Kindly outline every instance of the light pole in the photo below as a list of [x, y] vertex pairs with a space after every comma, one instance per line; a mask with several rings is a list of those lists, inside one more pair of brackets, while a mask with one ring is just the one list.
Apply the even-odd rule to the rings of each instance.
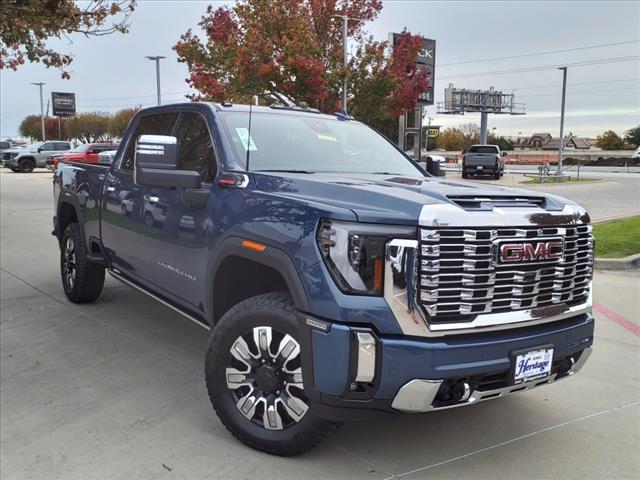
[[558, 157], [557, 174], [560, 174], [562, 169], [562, 158], [564, 142], [563, 136], [564, 134], [564, 128], [565, 106], [566, 94], [567, 72], [567, 66], [558, 68], [563, 71], [563, 81], [562, 92], [561, 109], [560, 132], [560, 140], [559, 144]]
[[161, 59], [165, 59], [167, 57], [161, 56], [146, 56], [145, 58], [149, 60], [155, 61], [156, 65], [156, 70], [157, 92], [157, 106], [161, 105], [161, 100], [160, 77], [160, 61]]
[[353, 18], [346, 15], [334, 15], [333, 18], [339, 18], [343, 20], [343, 51], [345, 74], [343, 84], [343, 93], [342, 108], [345, 114], [347, 113], [347, 80], [348, 48], [347, 42], [348, 28], [348, 20], [357, 21], [359, 22], [363, 20], [357, 18]]
[[39, 86], [40, 101], [41, 119], [41, 125], [42, 141], [46, 140], [45, 129], [44, 109], [43, 98], [43, 88], [44, 82], [33, 82], [30, 84]]

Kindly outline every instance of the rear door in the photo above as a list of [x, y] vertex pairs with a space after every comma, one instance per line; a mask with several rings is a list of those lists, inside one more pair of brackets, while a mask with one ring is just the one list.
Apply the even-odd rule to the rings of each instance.
[[141, 248], [141, 236], [147, 233], [144, 218], [144, 209], [143, 188], [135, 184], [133, 178], [133, 171], [135, 144], [138, 137], [145, 134], [170, 135], [178, 117], [178, 113], [174, 112], [158, 113], [141, 116], [125, 140], [126, 147], [121, 157], [116, 159], [116, 164], [108, 173], [105, 180], [102, 202], [101, 219], [101, 238], [111, 257], [115, 267], [133, 277], [142, 277], [141, 271], [146, 253]]
[[[202, 301], [201, 294], [197, 287], [206, 271], [208, 254], [207, 249], [210, 225], [205, 216], [205, 212], [210, 212], [206, 205], [200, 208], [188, 205], [183, 198], [183, 189], [163, 187], [145, 187], [143, 214], [146, 228], [142, 240], [142, 244], [145, 255], [144, 275], [150, 282], [164, 290], [166, 294], [175, 296], [179, 299], [197, 307]], [[211, 201], [211, 187], [218, 170], [218, 164], [213, 145], [212, 136], [205, 119], [197, 110], [182, 111], [173, 135], [177, 138], [179, 149], [179, 158], [178, 169], [198, 171], [201, 175], [203, 187], [209, 189], [208, 205]]]

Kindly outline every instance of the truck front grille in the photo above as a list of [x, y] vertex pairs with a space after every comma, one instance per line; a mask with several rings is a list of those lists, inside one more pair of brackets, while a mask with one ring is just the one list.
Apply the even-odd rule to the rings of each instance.
[[[588, 225], [574, 225], [561, 227], [456, 228], [450, 227], [436, 227], [422, 228], [420, 233], [419, 290], [419, 302], [429, 324], [471, 321], [478, 314], [506, 312], [565, 304], [569, 306], [580, 305], [588, 300], [593, 265], [593, 244], [592, 227]], [[497, 260], [497, 246], [506, 241], [532, 243], [559, 238], [564, 241], [564, 255], [562, 259], [544, 262], [529, 261], [513, 264], [500, 264]]]

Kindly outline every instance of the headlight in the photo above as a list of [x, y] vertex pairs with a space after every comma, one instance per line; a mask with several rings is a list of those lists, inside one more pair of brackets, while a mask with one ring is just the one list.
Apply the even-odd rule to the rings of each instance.
[[326, 264], [334, 279], [341, 290], [346, 293], [368, 295], [381, 295], [384, 283], [384, 265], [385, 247], [388, 241], [395, 238], [416, 238], [416, 228], [410, 227], [356, 223], [323, 219], [320, 223], [317, 235], [317, 241]]

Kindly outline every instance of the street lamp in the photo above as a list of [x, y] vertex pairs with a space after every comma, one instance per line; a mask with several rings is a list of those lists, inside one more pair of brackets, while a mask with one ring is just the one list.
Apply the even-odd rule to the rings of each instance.
[[338, 18], [343, 20], [343, 50], [345, 73], [343, 84], [343, 92], [342, 109], [346, 115], [347, 113], [347, 73], [348, 55], [347, 46], [348, 24], [349, 20], [360, 22], [364, 20], [350, 17], [347, 15], [334, 15], [333, 18]]
[[560, 139], [558, 153], [558, 157], [557, 174], [560, 174], [562, 169], [562, 158], [564, 142], [563, 138], [564, 134], [564, 127], [565, 107], [566, 93], [567, 71], [567, 66], [558, 68], [563, 71], [563, 81], [562, 92], [561, 109], [560, 132]]
[[157, 92], [157, 106], [161, 105], [160, 80], [160, 61], [161, 59], [165, 59], [167, 57], [161, 56], [146, 56], [145, 58], [149, 60], [155, 61], [156, 65], [156, 70]]
[[44, 116], [43, 93], [43, 88], [44, 82], [31, 82], [32, 85], [36, 85], [39, 86], [40, 101], [41, 119], [41, 125], [42, 141], [46, 140], [45, 136], [45, 121]]

